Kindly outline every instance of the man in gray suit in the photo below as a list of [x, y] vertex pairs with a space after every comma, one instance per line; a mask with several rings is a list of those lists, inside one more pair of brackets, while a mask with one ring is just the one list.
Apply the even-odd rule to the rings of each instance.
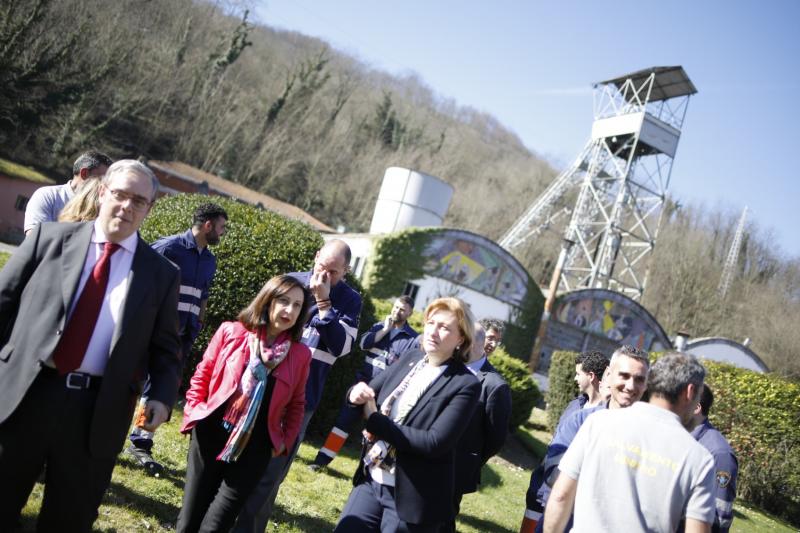
[[121, 160], [110, 166], [101, 186], [99, 216], [93, 223], [43, 223], [33, 230], [0, 273], [0, 480], [0, 528], [14, 527], [38, 476], [46, 463], [45, 490], [37, 527], [41, 531], [90, 531], [104, 492], [109, 486], [116, 455], [122, 448], [138, 394], [148, 373], [153, 381], [147, 411], [148, 427], [154, 429], [167, 419], [176, 397], [179, 377], [177, 311], [179, 276], [177, 268], [147, 245], [136, 233], [155, 199], [158, 183], [150, 169], [135, 160]]
[[[464, 494], [476, 492], [480, 483], [481, 469], [491, 457], [498, 453], [505, 442], [509, 428], [512, 403], [510, 387], [495, 368], [489, 361], [489, 353], [493, 352], [499, 342], [501, 326], [498, 321], [491, 319], [487, 321], [476, 322], [473, 342], [469, 360], [465, 364], [481, 382], [481, 391], [477, 408], [467, 425], [456, 447], [455, 466], [454, 518], [439, 529], [443, 533], [456, 531], [455, 518], [459, 513], [461, 501]], [[496, 340], [487, 339], [487, 330], [493, 332]]]

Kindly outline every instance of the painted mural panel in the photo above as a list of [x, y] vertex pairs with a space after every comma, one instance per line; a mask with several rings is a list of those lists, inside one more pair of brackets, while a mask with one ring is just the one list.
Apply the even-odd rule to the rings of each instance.
[[518, 305], [523, 301], [527, 288], [527, 277], [520, 267], [506, 257], [504, 251], [483, 237], [459, 231], [447, 230], [433, 236], [423, 252], [425, 262], [424, 269], [427, 274], [459, 284], [482, 293], [493, 296], [499, 300]]
[[644, 307], [622, 294], [603, 289], [583, 289], [563, 295], [557, 300], [554, 313], [547, 331], [540, 358], [539, 371], [545, 371], [549, 366], [550, 358], [553, 352], [559, 350], [575, 351], [598, 350], [608, 355], [621, 345], [626, 344], [649, 351], [661, 351], [671, 346], [671, 342], [655, 319]]

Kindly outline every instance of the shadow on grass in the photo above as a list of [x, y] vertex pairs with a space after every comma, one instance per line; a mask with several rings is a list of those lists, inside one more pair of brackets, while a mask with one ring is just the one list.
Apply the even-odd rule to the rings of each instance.
[[501, 531], [505, 531], [505, 529], [502, 525], [467, 514], [462, 513], [458, 515], [457, 520], [473, 528], [478, 531], [492, 531], [496, 532]]
[[497, 487], [503, 485], [503, 481], [500, 475], [497, 474], [492, 466], [487, 464], [482, 467], [480, 477], [480, 488]]
[[300, 531], [311, 532], [333, 531], [337, 522], [330, 522], [321, 518], [300, 514], [295, 514], [288, 511], [279, 504], [275, 508], [275, 514], [270, 520], [270, 522], [276, 522], [282, 525], [289, 525], [299, 529]]
[[158, 478], [153, 478], [148, 475], [145, 470], [131, 459], [124, 456], [119, 456], [114, 470], [125, 470], [132, 475], [138, 475], [145, 476], [149, 479], [158, 480], [164, 482], [170, 482], [178, 491], [183, 492], [185, 481], [186, 470], [182, 469], [172, 468], [165, 465], [162, 472]]
[[155, 499], [133, 490], [119, 483], [112, 482], [103, 499], [103, 504], [110, 506], [121, 507], [127, 507], [131, 506], [143, 514], [147, 515], [155, 521], [159, 523], [163, 523], [167, 522], [175, 524], [179, 510], [177, 506]]
[[[525, 470], [531, 471], [539, 464], [540, 460], [521, 440], [516, 434], [509, 434], [504, 446], [500, 451], [497, 456], [516, 467]], [[545, 444], [544, 449], [547, 449]]]

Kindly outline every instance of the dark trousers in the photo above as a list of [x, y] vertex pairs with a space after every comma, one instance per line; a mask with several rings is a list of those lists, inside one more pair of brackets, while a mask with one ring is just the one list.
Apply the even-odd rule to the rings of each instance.
[[394, 487], [385, 486], [370, 479], [354, 487], [342, 512], [334, 533], [370, 533], [374, 532], [389, 533], [437, 533], [442, 525], [438, 523], [426, 524], [413, 524], [400, 520], [396, 511]]
[[286, 455], [282, 455], [272, 458], [267, 468], [260, 471], [260, 479], [241, 511], [235, 525], [233, 533], [264, 533], [273, 511], [275, 502], [280, 486], [291, 468], [292, 463], [297, 454], [314, 411], [305, 411], [299, 435], [293, 446]]
[[255, 487], [270, 461], [272, 450], [268, 434], [266, 413], [269, 401], [265, 401], [259, 411], [250, 440], [237, 460], [230, 464], [216, 459], [226, 444], [229, 434], [221, 425], [226, 404], [196, 425], [193, 431], [187, 459], [187, 475], [182, 506], [176, 528], [177, 532], [211, 532], [230, 531], [238, 514]]
[[109, 486], [116, 456], [94, 457], [89, 455], [88, 442], [90, 428], [98, 387], [82, 390], [66, 388], [64, 378], [43, 370], [38, 376], [13, 414], [0, 425], [0, 484], [0, 529], [13, 528], [42, 469], [46, 463], [45, 490], [37, 524], [37, 531], [53, 531], [88, 532], [97, 516], [97, 510]]
[[443, 523], [440, 529], [440, 533], [455, 533], [457, 532], [455, 521], [460, 511], [460, 506], [463, 496], [460, 492], [456, 492], [454, 495], [453, 505], [454, 503], [454, 515], [453, 519], [448, 522]]

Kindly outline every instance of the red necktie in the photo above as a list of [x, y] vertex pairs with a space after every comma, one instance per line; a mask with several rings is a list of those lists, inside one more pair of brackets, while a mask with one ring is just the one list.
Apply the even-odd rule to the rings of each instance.
[[56, 367], [62, 375], [73, 371], [80, 366], [88, 348], [105, 295], [109, 277], [111, 257], [121, 245], [115, 243], [105, 242], [102, 255], [95, 265], [83, 288], [78, 301], [68, 322], [61, 340], [57, 346], [53, 356]]

